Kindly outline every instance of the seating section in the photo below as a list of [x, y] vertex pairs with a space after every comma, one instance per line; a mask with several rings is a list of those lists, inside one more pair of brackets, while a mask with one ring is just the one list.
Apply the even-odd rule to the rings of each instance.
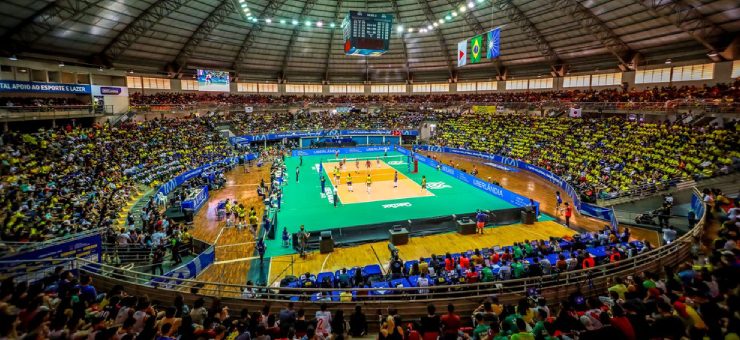
[[169, 93], [165, 92], [153, 94], [132, 93], [130, 98], [132, 105], [192, 105], [202, 103], [245, 105], [291, 105], [372, 104], [418, 104], [443, 103], [470, 103], [479, 102], [483, 103], [510, 102], [535, 103], [547, 101], [572, 102], [589, 102], [662, 103], [673, 100], [703, 102], [713, 104], [737, 102], [740, 97], [740, 87], [736, 84], [718, 84], [714, 86], [664, 86], [641, 90], [633, 89], [626, 92], [618, 89], [544, 91], [496, 93], [435, 94], [421, 95], [318, 95], [267, 95], [249, 94], [239, 95], [191, 93]]
[[68, 125], [55, 130], [44, 130], [29, 134], [10, 131], [4, 134], [0, 157], [0, 182], [4, 183], [0, 188], [0, 215], [5, 223], [1, 237], [3, 241], [36, 241], [73, 234], [86, 229], [113, 226], [121, 209], [142, 184], [154, 187], [185, 170], [225, 157], [238, 155], [217, 133], [212, 122], [204, 118], [190, 117], [185, 119], [152, 120], [144, 122], [125, 123], [116, 127], [97, 125], [86, 127]]
[[433, 144], [471, 149], [502, 155], [521, 160], [546, 169], [567, 180], [588, 199], [609, 198], [635, 187], [647, 185], [669, 185], [678, 180], [707, 178], [732, 172], [738, 167], [740, 156], [740, 134], [736, 127], [736, 122], [730, 122], [725, 126], [690, 126], [677, 123], [644, 123], [624, 118], [588, 119], [559, 118], [512, 115], [467, 114], [458, 118], [448, 120], [439, 125], [439, 131], [433, 140]]
[[[597, 264], [619, 261], [653, 249], [652, 245], [638, 241], [629, 241], [629, 229], [619, 235], [609, 230], [592, 234], [586, 233], [567, 240], [554, 238], [550, 240], [528, 241], [510, 246], [470, 250], [463, 252], [403, 261], [397, 255], [390, 261], [389, 268], [385, 269], [377, 264], [369, 264], [365, 266], [315, 274], [306, 273], [298, 277], [289, 276], [281, 280], [280, 287], [289, 288], [376, 288], [370, 291], [352, 291], [352, 299], [357, 300], [394, 293], [383, 289], [393, 287], [420, 288], [419, 293], [426, 293], [424, 287], [442, 285], [459, 285], [469, 283], [501, 281], [520, 278], [545, 276], [567, 271], [592, 267]], [[330, 293], [318, 292], [311, 295], [294, 295], [291, 300], [330, 301], [341, 301], [340, 291], [334, 291]], [[586, 258], [592, 258], [594, 263], [588, 264]], [[417, 293], [412, 290], [405, 293]], [[363, 297], [357, 294], [369, 294]]]

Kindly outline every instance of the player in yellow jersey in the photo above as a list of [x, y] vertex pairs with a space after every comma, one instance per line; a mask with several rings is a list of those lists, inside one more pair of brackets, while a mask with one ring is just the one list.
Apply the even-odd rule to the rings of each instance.
[[368, 172], [366, 183], [367, 187], [367, 193], [370, 194], [372, 181], [371, 176]]
[[347, 182], [348, 190], [349, 192], [353, 192], [353, 188], [352, 181], [351, 173], [348, 173], [347, 178]]
[[423, 193], [424, 189], [425, 191], [427, 186], [427, 181], [425, 176], [422, 176], [421, 189]]

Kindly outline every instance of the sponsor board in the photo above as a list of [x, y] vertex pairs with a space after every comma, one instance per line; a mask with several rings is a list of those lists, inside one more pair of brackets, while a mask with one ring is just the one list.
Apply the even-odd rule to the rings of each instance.
[[427, 189], [433, 190], [437, 190], [442, 189], [452, 188], [453, 187], [449, 185], [444, 182], [440, 181], [436, 181], [438, 182], [428, 182], [427, 185]]
[[392, 208], [392, 209], [404, 207], [410, 207], [413, 205], [409, 202], [402, 202], [398, 203], [384, 204], [381, 206], [386, 209]]

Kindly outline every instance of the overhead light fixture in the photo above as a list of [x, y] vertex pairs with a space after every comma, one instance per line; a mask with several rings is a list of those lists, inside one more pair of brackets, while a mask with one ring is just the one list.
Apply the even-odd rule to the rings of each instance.
[[445, 20], [450, 21], [452, 18], [452, 16], [448, 14], [449, 15], [445, 16]]
[[270, 18], [266, 18], [268, 19], [265, 19], [265, 22], [269, 24], [270, 23], [272, 23], [272, 20]]
[[669, 59], [666, 59], [665, 64], [671, 64], [672, 62], [671, 58], [667, 58]]
[[442, 24], [446, 21], [444, 19], [440, 19], [438, 20], [439, 24]]
[[474, 8], [475, 4], [473, 1], [470, 1], [467, 6], [471, 9]]
[[255, 23], [259, 20], [255, 17], [253, 17], [252, 20], [252, 22], [256, 22]]
[[485, 0], [477, 0], [478, 3], [481, 3]]
[[402, 25], [398, 25], [397, 27], [397, 31], [398, 33], [402, 33], [404, 31], [404, 27]]
[[719, 55], [718, 52], [714, 51], [710, 51], [708, 54], [707, 52], [707, 56], [713, 58], [718, 56]]
[[411, 33], [413, 32], [413, 28], [408, 28], [408, 32]]
[[247, 4], [246, 3], [242, 3], [241, 6], [243, 8], [247, 7]]
[[438, 27], [438, 23], [434, 22], [436, 23], [433, 23], [433, 27], [436, 27], [434, 28]]
[[322, 21], [318, 21], [316, 24], [317, 27], [321, 27], [323, 26], [323, 22]]
[[11, 55], [8, 59], [11, 61], [17, 61], [18, 59], [16, 55], [15, 54]]
[[294, 19], [292, 21], [293, 26], [294, 25], [298, 25], [298, 21]]
[[333, 21], [331, 24], [330, 22], [330, 27], [333, 28], [337, 27], [336, 26], [336, 25]]
[[459, 7], [459, 12], [464, 13], [467, 9], [465, 5], [464, 4]]
[[103, 67], [101, 65], [99, 68], [99, 71], [103, 72], [101, 71], [103, 71]]
[[432, 25], [431, 25], [427, 26], [428, 31], [429, 30], [431, 30], [435, 27]]
[[60, 67], [64, 67], [65, 65], [63, 61], [60, 61], [58, 65]]
[[305, 23], [306, 26], [310, 26], [311, 25], [311, 21], [310, 20], [306, 20]]
[[280, 23], [284, 25], [285, 25], [285, 19], [280, 19]]
[[27, 69], [23, 68], [19, 68], [18, 70], [20, 71], [18, 72], [25, 73], [27, 72]]
[[128, 73], [130, 74], [133, 74], [134, 72], [134, 70], [132, 69], [131, 70], [130, 69]]
[[244, 3], [246, 1], [244, 0], [239, 0], [240, 3]]
[[450, 14], [454, 17], [457, 17], [458, 13], [457, 15], [457, 11], [454, 11]]

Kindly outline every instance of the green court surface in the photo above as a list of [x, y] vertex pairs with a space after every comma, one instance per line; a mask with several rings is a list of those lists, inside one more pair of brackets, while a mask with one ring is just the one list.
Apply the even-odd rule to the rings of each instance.
[[[275, 240], [266, 240], [266, 257], [270, 257], [295, 253], [294, 249], [282, 246], [282, 232], [284, 226], [292, 235], [303, 224], [308, 232], [352, 226], [448, 215], [459, 213], [470, 213], [480, 209], [490, 210], [512, 208], [512, 205], [502, 200], [429, 166], [419, 163], [419, 171], [415, 174], [409, 173], [406, 157], [392, 158], [397, 162], [386, 162], [398, 171], [417, 183], [421, 183], [421, 176], [425, 175], [433, 196], [409, 198], [348, 204], [344, 205], [340, 204], [335, 208], [321, 191], [319, 176], [317, 169], [320, 162], [336, 161], [333, 155], [318, 155], [314, 156], [303, 156], [303, 164], [300, 173], [299, 183], [295, 183], [295, 170], [299, 163], [299, 157], [285, 158], [288, 175], [288, 184], [284, 186], [281, 209], [278, 215], [278, 227]], [[383, 152], [348, 154], [347, 158], [383, 157]], [[373, 182], [373, 190], [380, 190], [381, 185], [388, 185], [391, 191], [391, 182]], [[389, 152], [388, 156], [402, 155], [396, 152]], [[326, 185], [331, 186], [328, 180], [329, 176], [325, 173], [327, 180]], [[360, 191], [363, 186], [358, 185]]]

